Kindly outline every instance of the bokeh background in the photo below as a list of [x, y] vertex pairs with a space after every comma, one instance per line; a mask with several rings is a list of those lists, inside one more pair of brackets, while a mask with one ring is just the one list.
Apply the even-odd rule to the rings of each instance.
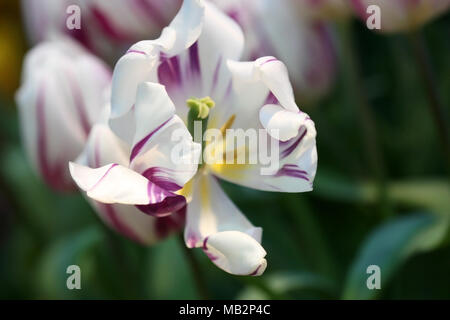
[[[430, 101], [423, 75], [424, 67], [432, 71], [432, 89], [439, 94], [444, 113], [440, 118], [448, 130], [450, 98], [450, 16], [446, 13], [412, 34], [381, 34], [370, 31], [356, 18], [332, 24], [333, 40], [337, 50], [337, 75], [329, 91], [319, 99], [313, 101], [297, 99], [299, 105], [316, 123], [319, 164], [314, 191], [307, 194], [280, 194], [259, 192], [223, 183], [226, 192], [252, 222], [264, 228], [263, 244], [267, 252], [268, 268], [261, 278], [230, 276], [214, 266], [199, 249], [194, 251], [207, 287], [208, 298], [225, 299], [249, 298], [254, 299], [450, 299], [450, 240], [448, 228], [450, 216], [450, 166], [440, 139], [437, 126], [429, 107]], [[19, 86], [22, 61], [31, 44], [26, 35], [19, 1], [1, 1], [0, 9], [0, 299], [192, 299], [201, 298], [182, 245], [175, 235], [152, 247], [142, 247], [114, 233], [105, 226], [80, 194], [61, 194], [50, 190], [32, 170], [22, 147], [14, 94]], [[82, 291], [66, 289], [66, 267], [73, 264], [80, 265], [82, 272]], [[371, 263], [381, 267], [382, 290], [368, 290], [366, 269]], [[430, 65], [420, 65], [420, 56]]]

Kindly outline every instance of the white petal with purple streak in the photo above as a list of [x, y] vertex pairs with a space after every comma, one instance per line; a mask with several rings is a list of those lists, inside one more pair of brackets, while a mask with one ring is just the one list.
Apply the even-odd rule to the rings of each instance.
[[163, 29], [161, 36], [155, 40], [148, 40], [139, 42], [132, 46], [122, 58], [118, 62], [115, 67], [113, 76], [112, 93], [112, 117], [119, 117], [124, 115], [133, 107], [136, 96], [138, 85], [142, 82], [149, 81], [158, 82], [157, 71], [157, 67], [160, 62], [160, 54], [171, 57], [190, 47], [198, 38], [202, 30], [204, 10], [204, 3], [200, 0], [185, 0], [179, 12], [169, 26]]
[[[261, 264], [265, 264], [265, 252], [260, 244], [262, 232], [261, 228], [253, 226], [226, 195], [215, 178], [211, 175], [203, 172], [193, 182], [193, 195], [187, 209], [187, 217], [185, 231], [185, 239], [187, 247], [202, 247], [210, 259], [221, 268], [228, 272], [236, 274], [251, 274]], [[234, 252], [235, 248], [242, 251]], [[236, 236], [234, 240], [231, 239], [234, 234]]]
[[73, 178], [77, 184], [82, 190], [86, 191], [88, 196], [93, 199], [101, 202], [110, 204], [115, 203], [139, 205], [145, 205], [151, 203], [153, 199], [149, 198], [148, 189], [149, 181], [141, 175], [123, 166], [116, 164], [111, 164], [98, 168], [94, 169], [70, 162], [70, 171]]
[[243, 275], [258, 276], [263, 274], [267, 266], [267, 262], [265, 258], [266, 252], [257, 240], [246, 233], [235, 231], [226, 231], [217, 233], [211, 235], [204, 240], [203, 249], [208, 256], [218, 267], [231, 274], [238, 275]]

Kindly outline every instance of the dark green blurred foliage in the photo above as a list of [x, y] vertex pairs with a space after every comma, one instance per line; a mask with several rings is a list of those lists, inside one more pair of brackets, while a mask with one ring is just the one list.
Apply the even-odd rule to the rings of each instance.
[[[294, 299], [315, 298], [374, 299], [410, 299], [450, 298], [450, 246], [448, 226], [450, 217], [450, 192], [446, 160], [443, 155], [434, 123], [427, 107], [427, 101], [408, 38], [401, 35], [389, 36], [372, 33], [356, 21], [349, 25], [336, 28], [336, 43], [339, 48], [340, 69], [335, 88], [320, 102], [304, 107], [316, 124], [318, 135], [319, 166], [314, 191], [307, 194], [280, 194], [259, 192], [224, 183], [226, 192], [253, 223], [264, 228], [263, 244], [267, 252], [268, 267], [264, 275], [258, 278], [231, 276], [216, 268], [199, 249], [194, 251], [212, 299], [244, 298], [257, 299], [275, 298]], [[0, 113], [0, 207], [0, 299], [95, 299], [195, 299], [200, 297], [180, 242], [175, 236], [151, 248], [142, 247], [115, 234], [104, 226], [81, 195], [63, 195], [53, 193], [33, 174], [20, 143], [17, 116], [12, 97], [1, 98]], [[448, 115], [450, 103], [450, 20], [448, 14], [423, 30], [436, 74], [438, 86]], [[80, 265], [82, 272], [82, 290], [66, 290], [66, 267], [72, 264]], [[382, 289], [370, 291], [366, 286], [366, 267], [372, 264], [380, 265], [382, 274]], [[375, 124], [374, 139], [378, 153], [374, 160], [364, 117], [358, 105], [362, 100], [367, 102], [369, 123]], [[353, 45], [353, 56], [349, 52], [348, 44]]]

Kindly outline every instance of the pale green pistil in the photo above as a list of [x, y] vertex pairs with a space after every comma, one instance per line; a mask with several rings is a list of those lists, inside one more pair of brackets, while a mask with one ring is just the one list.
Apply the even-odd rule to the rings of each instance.
[[[203, 98], [191, 98], [186, 101], [187, 105], [190, 109], [188, 113], [187, 126], [189, 131], [193, 137], [195, 137], [194, 132], [194, 123], [200, 121], [202, 125], [202, 135], [207, 126], [208, 118], [210, 109], [215, 106], [215, 102], [208, 96]], [[197, 137], [200, 138], [202, 137]]]
[[191, 98], [186, 101], [187, 106], [190, 108], [189, 114], [191, 114], [193, 118], [196, 118], [194, 120], [206, 119], [207, 118], [209, 114], [209, 110], [215, 106], [215, 103], [209, 96], [202, 98]]
[[[208, 120], [210, 109], [215, 106], [215, 102], [208, 96], [203, 98], [191, 98], [186, 101], [187, 105], [190, 109], [188, 113], [187, 125], [188, 129], [192, 136], [195, 142], [202, 144], [202, 151], [206, 145], [202, 139], [204, 133], [207, 128]], [[195, 132], [196, 128], [195, 123], [197, 122], [201, 122], [201, 130], [196, 130], [200, 132]]]

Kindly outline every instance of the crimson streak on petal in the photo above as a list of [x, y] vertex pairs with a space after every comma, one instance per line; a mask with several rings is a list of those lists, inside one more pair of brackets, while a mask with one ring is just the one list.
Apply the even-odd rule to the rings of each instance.
[[145, 205], [135, 205], [138, 209], [147, 214], [158, 217], [163, 217], [169, 215], [173, 212], [177, 211], [183, 208], [186, 204], [186, 200], [184, 196], [173, 193], [162, 188], [150, 181], [148, 183], [148, 190], [149, 204]]
[[140, 151], [149, 139], [159, 130], [173, 118], [171, 117], [168, 119], [151, 132], [145, 137], [141, 140], [133, 147], [130, 158], [130, 163], [132, 162], [134, 158], [138, 155]]
[[306, 171], [300, 169], [297, 165], [293, 164], [285, 164], [282, 168], [278, 170], [278, 172], [274, 175], [277, 177], [285, 176], [299, 178], [304, 180], [309, 181], [308, 174]]
[[64, 178], [64, 172], [65, 170], [63, 166], [56, 164], [63, 162], [59, 161], [55, 161], [55, 163], [52, 167], [47, 156], [48, 152], [46, 125], [45, 108], [45, 95], [44, 86], [42, 85], [38, 91], [36, 111], [38, 124], [37, 129], [37, 141], [38, 157], [37, 161], [41, 174], [46, 182], [50, 184], [55, 190], [63, 191], [67, 191], [71, 190], [72, 186], [65, 183]]
[[292, 139], [285, 142], [284, 142], [279, 143], [285, 148], [281, 151], [281, 158], [285, 158], [291, 154], [297, 147], [303, 139], [307, 133], [307, 129], [303, 126], [302, 126], [299, 131], [301, 132], [296, 139], [292, 138]]
[[166, 168], [155, 167], [151, 167], [143, 172], [142, 175], [152, 182], [156, 184], [160, 187], [166, 190], [173, 192], [181, 189], [183, 187], [170, 180], [171, 179], [166, 176], [170, 173], [170, 170]]

